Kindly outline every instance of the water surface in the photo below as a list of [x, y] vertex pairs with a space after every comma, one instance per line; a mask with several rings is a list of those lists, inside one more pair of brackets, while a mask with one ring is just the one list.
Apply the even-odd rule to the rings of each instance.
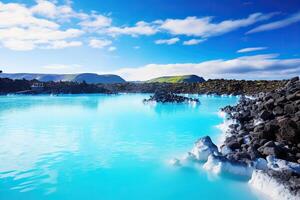
[[197, 138], [209, 134], [215, 141], [221, 132], [215, 126], [221, 123], [222, 119], [216, 115], [220, 107], [238, 102], [236, 97], [216, 97], [200, 96], [201, 105], [194, 107], [190, 105], [144, 105], [141, 100], [149, 95], [73, 95], [51, 96], [0, 96], [0, 200], [36, 200], [53, 199], [58, 200], [79, 199], [116, 200], [127, 199], [136, 200], [141, 199], [146, 200], [213, 199], [250, 200], [258, 198], [249, 188], [246, 181], [225, 177], [214, 176], [198, 167], [184, 168], [177, 168], [169, 165], [168, 161], [183, 154], [191, 149]]

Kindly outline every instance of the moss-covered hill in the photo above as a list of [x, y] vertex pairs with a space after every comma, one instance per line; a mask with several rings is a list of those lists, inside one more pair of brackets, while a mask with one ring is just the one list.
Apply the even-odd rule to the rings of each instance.
[[155, 78], [147, 81], [145, 82], [149, 83], [200, 83], [206, 81], [203, 78], [196, 75], [184, 75], [180, 76], [167, 76]]

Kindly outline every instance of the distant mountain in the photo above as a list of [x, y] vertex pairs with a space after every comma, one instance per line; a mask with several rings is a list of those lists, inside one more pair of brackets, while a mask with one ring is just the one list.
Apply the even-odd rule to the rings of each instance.
[[205, 79], [196, 75], [184, 75], [180, 76], [167, 76], [155, 78], [147, 81], [145, 82], [152, 83], [156, 82], [161, 83], [200, 83], [205, 81]]
[[0, 73], [0, 78], [20, 79], [32, 80], [35, 79], [44, 82], [55, 81], [53, 82], [64, 81], [82, 82], [84, 81], [87, 83], [122, 83], [126, 82], [124, 79], [119, 76], [110, 74], [104, 75], [100, 75], [92, 73], [71, 74], [43, 74], [23, 73]]

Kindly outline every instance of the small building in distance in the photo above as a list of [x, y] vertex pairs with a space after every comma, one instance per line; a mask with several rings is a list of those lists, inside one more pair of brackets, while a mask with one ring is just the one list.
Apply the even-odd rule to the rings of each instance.
[[38, 92], [45, 90], [44, 89], [44, 84], [42, 83], [33, 83], [31, 86], [31, 90]]

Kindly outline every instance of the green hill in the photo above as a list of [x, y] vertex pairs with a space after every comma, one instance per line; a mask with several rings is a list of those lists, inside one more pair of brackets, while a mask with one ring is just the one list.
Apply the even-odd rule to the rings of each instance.
[[35, 79], [44, 82], [55, 81], [53, 82], [64, 81], [82, 82], [84, 81], [88, 83], [96, 83], [94, 84], [101, 83], [123, 83], [126, 81], [119, 76], [111, 74], [101, 75], [96, 74], [92, 73], [72, 74], [44, 74], [24, 73], [16, 73], [12, 74], [6, 73], [0, 73], [0, 78], [8, 78], [16, 80], [17, 79], [22, 79], [31, 80]]
[[200, 83], [205, 81], [204, 78], [200, 77], [196, 75], [184, 75], [180, 76], [167, 76], [155, 78], [147, 81], [145, 82], [150, 83], [155, 83], [153, 82], [162, 83]]

